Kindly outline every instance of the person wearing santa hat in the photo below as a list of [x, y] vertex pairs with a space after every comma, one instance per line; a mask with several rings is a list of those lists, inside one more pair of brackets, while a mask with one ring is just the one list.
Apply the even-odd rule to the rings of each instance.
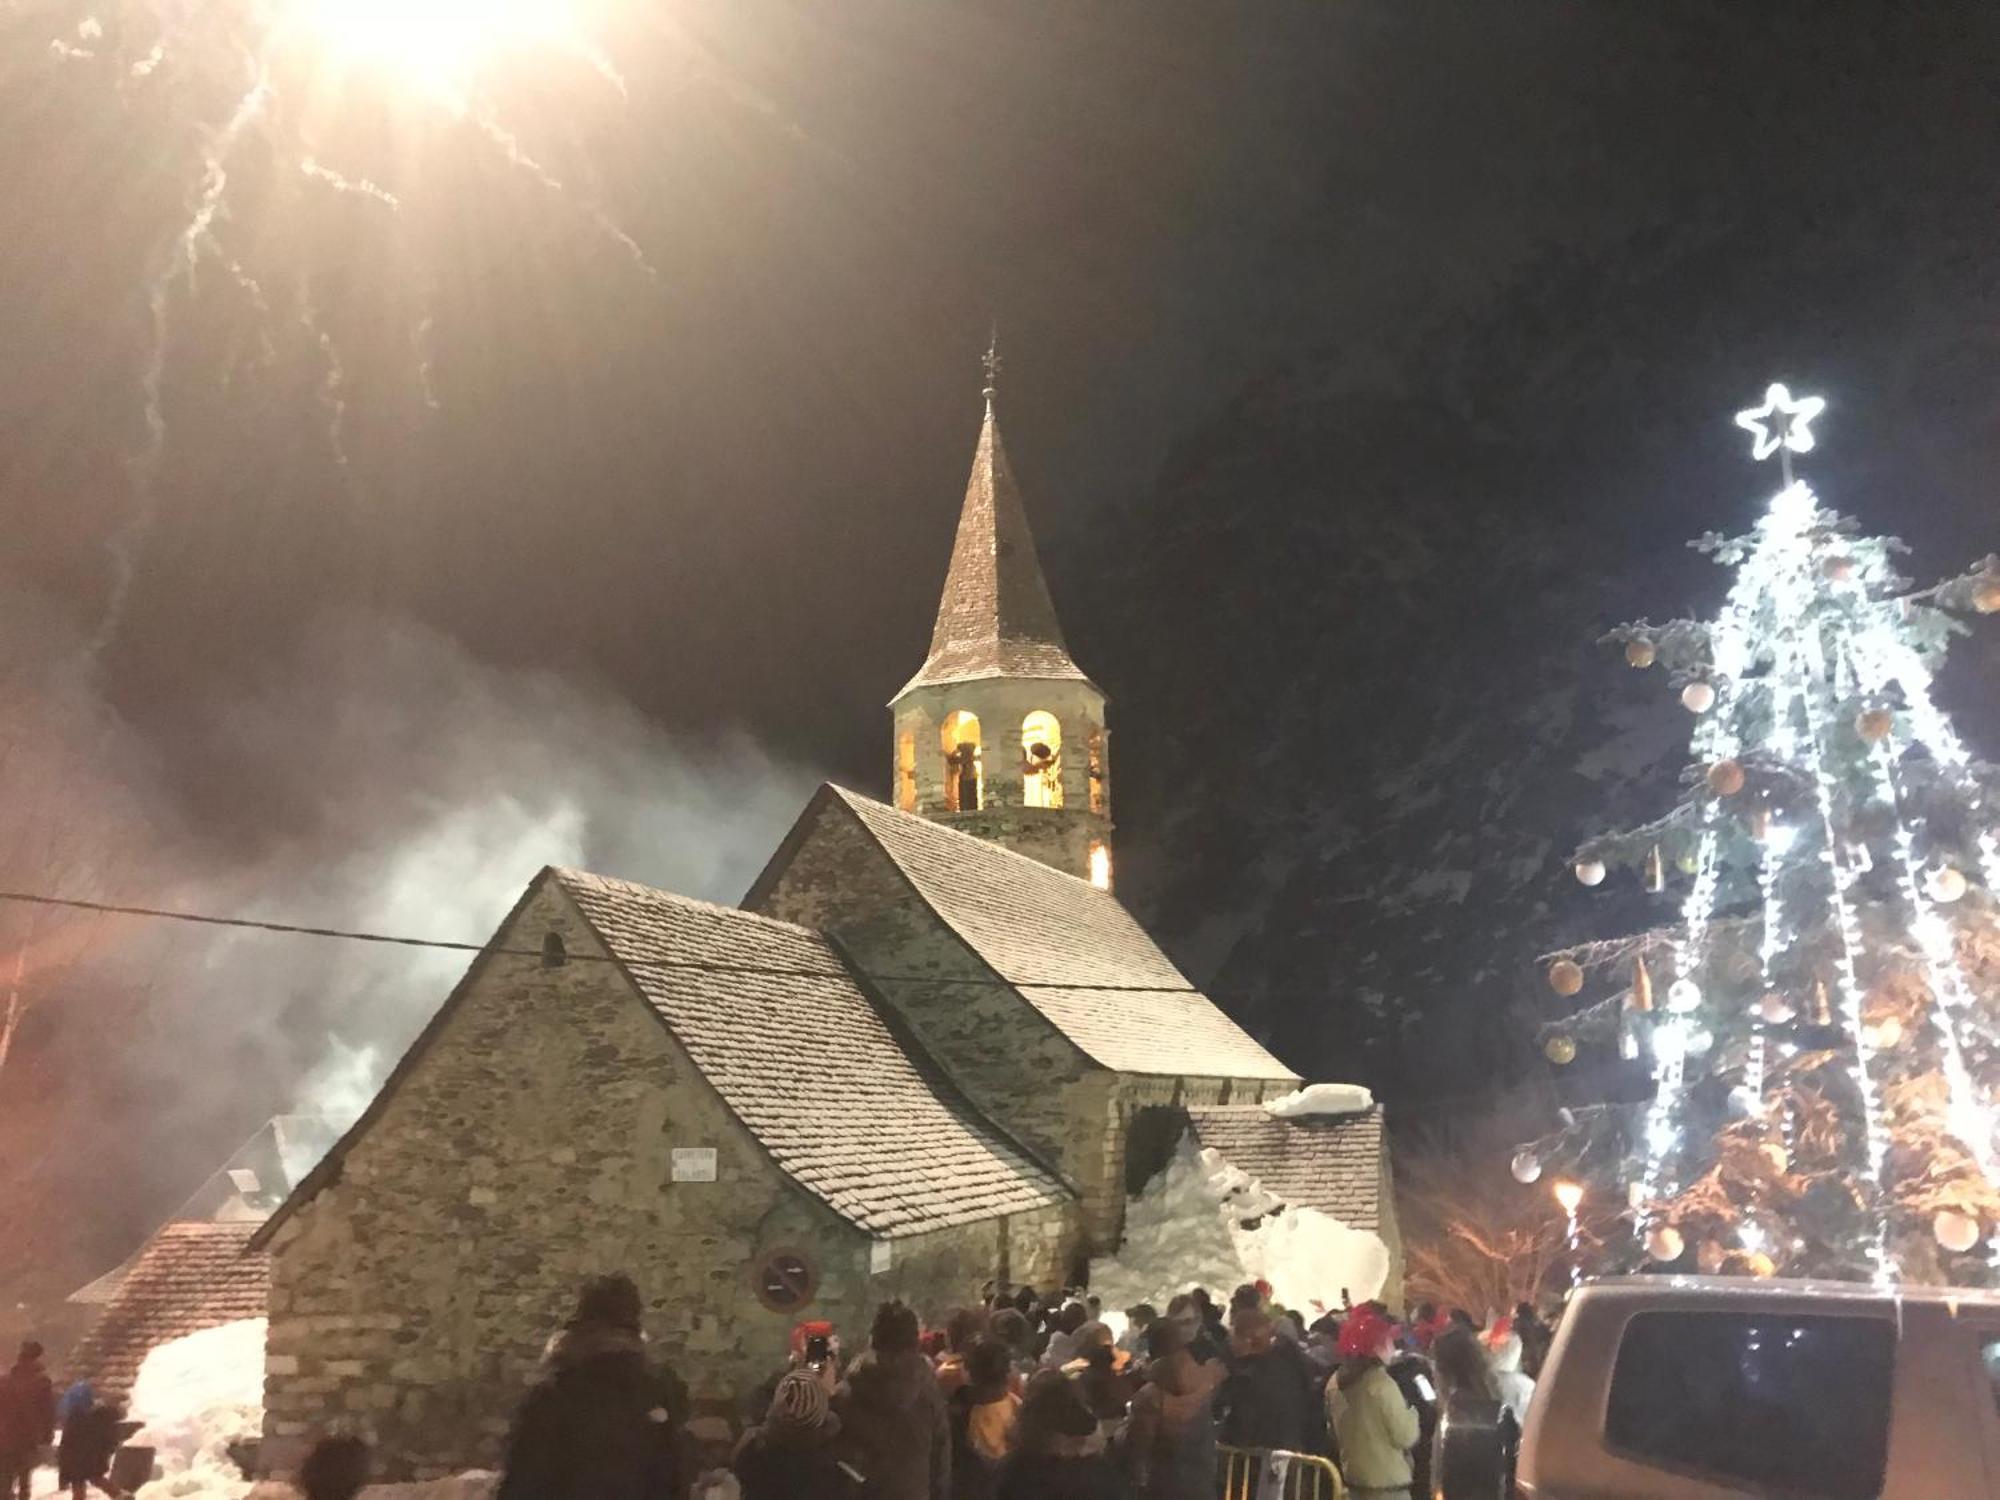
[[1483, 1335], [1487, 1358], [1501, 1402], [1520, 1424], [1525, 1424], [1527, 1411], [1536, 1383], [1522, 1371], [1523, 1341], [1509, 1317], [1502, 1316], [1496, 1319]]
[[1386, 1367], [1395, 1353], [1395, 1324], [1366, 1304], [1350, 1313], [1342, 1327], [1338, 1348], [1342, 1362], [1326, 1389], [1328, 1418], [1338, 1443], [1341, 1466], [1349, 1491], [1361, 1500], [1410, 1500], [1413, 1473], [1411, 1452], [1421, 1437], [1419, 1419]]

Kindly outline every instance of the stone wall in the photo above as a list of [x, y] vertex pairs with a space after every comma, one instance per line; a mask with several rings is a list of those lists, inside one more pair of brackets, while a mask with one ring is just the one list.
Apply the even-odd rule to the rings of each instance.
[[[561, 933], [573, 961], [550, 970], [531, 957], [484, 960], [405, 1076], [348, 1148], [339, 1175], [275, 1230], [266, 1382], [268, 1465], [293, 1462], [311, 1434], [331, 1424], [360, 1429], [379, 1445], [387, 1476], [432, 1475], [496, 1461], [512, 1413], [583, 1279], [622, 1269], [640, 1284], [653, 1344], [701, 1397], [729, 1402], [781, 1364], [797, 1317], [828, 1317], [860, 1331], [883, 1288], [869, 1274], [870, 1240], [778, 1171], [688, 1061], [666, 1029], [610, 963], [581, 961], [601, 951], [562, 891], [545, 884], [500, 934], [500, 946], [538, 951], [546, 931]], [[990, 1219], [910, 1244], [908, 1281], [927, 1295], [960, 1302], [999, 1271], [1001, 1223]], [[820, 1295], [804, 1312], [769, 1312], [753, 1295], [752, 1270], [767, 1250], [801, 1248], [821, 1271]], [[673, 1182], [670, 1151], [679, 1145], [716, 1149], [716, 1182]], [[1063, 1236], [1061, 1209], [1010, 1230], [1024, 1244]]]

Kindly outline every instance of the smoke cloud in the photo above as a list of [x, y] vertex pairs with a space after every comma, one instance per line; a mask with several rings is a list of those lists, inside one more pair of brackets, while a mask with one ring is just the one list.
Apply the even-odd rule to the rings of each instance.
[[[678, 741], [602, 688], [556, 673], [495, 668], [428, 626], [363, 611], [331, 611], [315, 620], [281, 675], [177, 720], [170, 746], [124, 718], [103, 691], [83, 635], [49, 602], [19, 589], [0, 591], [0, 853], [0, 883], [10, 889], [459, 941], [483, 941], [542, 864], [572, 864], [715, 900], [738, 898], [820, 779], [729, 733], [697, 746]], [[41, 1308], [122, 1258], [273, 1112], [298, 1111], [350, 1121], [465, 967], [465, 955], [0, 904], [0, 987], [24, 954], [12, 1047], [0, 1068], [0, 1221], [0, 1303]]]

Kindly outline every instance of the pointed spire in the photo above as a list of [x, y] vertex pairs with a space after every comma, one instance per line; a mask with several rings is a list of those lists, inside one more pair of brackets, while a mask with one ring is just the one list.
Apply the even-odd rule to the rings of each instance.
[[926, 664], [904, 689], [947, 682], [998, 677], [1087, 679], [1070, 658], [998, 428], [995, 401], [1000, 364], [996, 333], [983, 360], [985, 412]]

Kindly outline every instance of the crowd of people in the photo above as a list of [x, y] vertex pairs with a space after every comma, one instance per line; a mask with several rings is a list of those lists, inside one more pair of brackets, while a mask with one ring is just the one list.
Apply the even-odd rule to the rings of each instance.
[[1527, 1305], [1482, 1326], [1465, 1312], [1423, 1306], [1403, 1325], [1376, 1301], [1313, 1319], [1274, 1304], [1263, 1285], [1240, 1286], [1223, 1308], [1202, 1288], [1109, 1318], [1086, 1292], [1050, 1295], [1000, 1288], [927, 1329], [914, 1309], [895, 1301], [878, 1308], [862, 1352], [845, 1359], [837, 1328], [809, 1321], [794, 1328], [790, 1361], [745, 1402], [746, 1433], [730, 1452], [703, 1451], [684, 1436], [685, 1387], [646, 1362], [639, 1336], [639, 1297], [629, 1281], [613, 1277], [588, 1287], [515, 1424], [497, 1500], [645, 1500], [687, 1493], [695, 1500], [1214, 1500], [1221, 1449], [1324, 1457], [1339, 1466], [1349, 1491], [1368, 1500], [1428, 1495], [1428, 1443], [1443, 1403], [1460, 1394], [1504, 1406], [1522, 1420], [1551, 1331]]
[[[789, 1362], [746, 1398], [741, 1438], [722, 1449], [691, 1434], [687, 1385], [647, 1352], [640, 1294], [630, 1278], [610, 1275], [587, 1284], [514, 1418], [496, 1500], [1214, 1500], [1221, 1448], [1257, 1454], [1261, 1484], [1282, 1489], [1283, 1462], [1262, 1455], [1316, 1455], [1337, 1464], [1351, 1493], [1366, 1500], [1427, 1496], [1430, 1439], [1442, 1406], [1458, 1394], [1502, 1405], [1523, 1421], [1551, 1329], [1526, 1305], [1483, 1326], [1465, 1312], [1423, 1305], [1402, 1325], [1377, 1301], [1307, 1320], [1257, 1284], [1238, 1287], [1224, 1309], [1202, 1288], [1109, 1317], [1089, 1294], [996, 1289], [929, 1329], [903, 1302], [882, 1304], [859, 1354], [844, 1358], [838, 1329], [816, 1321], [795, 1326]], [[0, 1384], [0, 1500], [28, 1500], [29, 1475], [59, 1429], [60, 1482], [81, 1500], [88, 1485], [118, 1495], [107, 1479], [124, 1412], [79, 1383], [58, 1399], [37, 1345], [28, 1344]], [[358, 1437], [338, 1434], [315, 1445], [297, 1479], [305, 1500], [352, 1500], [369, 1477], [369, 1450]]]

